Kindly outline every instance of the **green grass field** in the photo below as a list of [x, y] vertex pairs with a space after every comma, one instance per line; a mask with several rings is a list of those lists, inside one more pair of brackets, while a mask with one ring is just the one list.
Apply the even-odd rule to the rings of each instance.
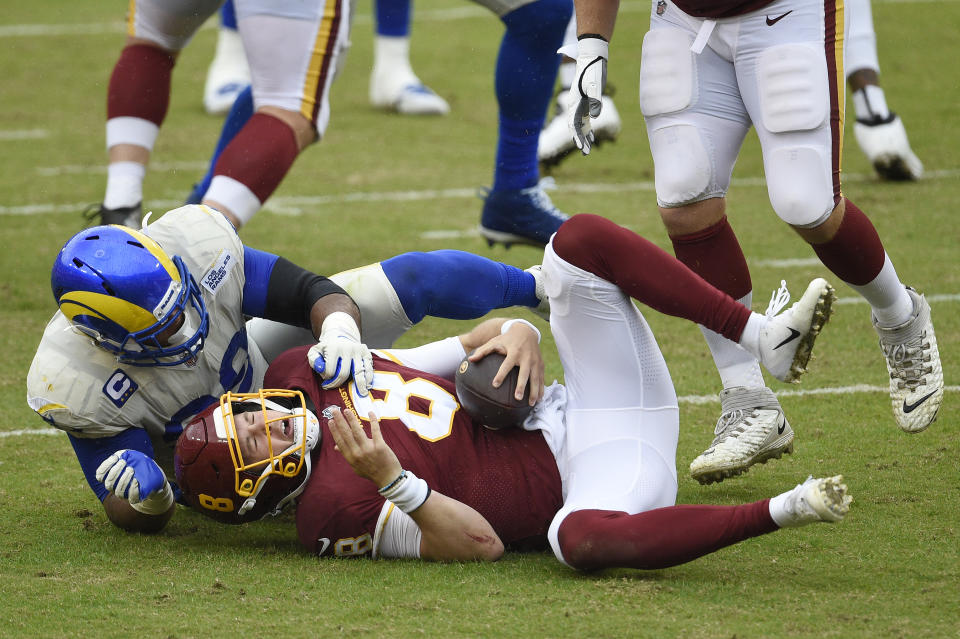
[[[235, 635], [500, 637], [943, 637], [960, 635], [960, 491], [958, 381], [960, 377], [960, 227], [955, 217], [960, 194], [960, 91], [952, 42], [960, 16], [957, 0], [874, 3], [884, 83], [891, 106], [901, 114], [929, 176], [917, 184], [880, 184], [853, 140], [851, 104], [845, 160], [845, 192], [873, 219], [903, 280], [930, 296], [948, 390], [938, 422], [913, 437], [896, 429], [885, 392], [886, 372], [865, 304], [813, 259], [813, 253], [769, 209], [756, 139], [748, 137], [729, 197], [729, 215], [752, 265], [757, 311], [782, 278], [798, 293], [812, 276], [825, 276], [837, 285], [840, 301], [800, 387], [772, 383], [797, 434], [795, 454], [718, 485], [702, 487], [687, 476], [688, 463], [711, 442], [719, 380], [697, 327], [648, 312], [682, 400], [678, 465], [680, 503], [739, 503], [776, 495], [812, 474], [844, 473], [855, 501], [847, 521], [762, 536], [674, 569], [575, 574], [548, 554], [510, 555], [492, 565], [318, 560], [300, 551], [289, 515], [253, 526], [226, 529], [182, 509], [161, 535], [128, 535], [111, 526], [85, 482], [65, 435], [52, 432], [26, 405], [24, 379], [43, 327], [54, 310], [48, 273], [58, 247], [82, 225], [80, 210], [102, 198], [105, 180], [104, 121], [106, 81], [122, 44], [124, 3], [47, 2], [6, 4], [0, 23], [0, 273], [0, 350], [4, 361], [0, 389], [0, 637], [198, 637]], [[502, 28], [493, 15], [460, 0], [418, 0], [414, 29], [413, 62], [420, 76], [451, 102], [452, 114], [443, 119], [410, 119], [374, 112], [366, 99], [371, 56], [371, 3], [358, 6], [351, 53], [333, 94], [333, 116], [327, 139], [303, 155], [271, 201], [240, 234], [247, 244], [284, 255], [323, 274], [368, 263], [408, 250], [465, 249], [525, 267], [539, 261], [539, 251], [525, 247], [489, 249], [474, 232], [481, 204], [474, 191], [491, 180], [496, 121], [492, 69]], [[554, 200], [564, 211], [600, 213], [669, 248], [654, 205], [652, 167], [636, 97], [641, 40], [648, 5], [631, 0], [623, 4], [609, 72], [625, 127], [620, 139], [586, 158], [573, 157], [555, 171]], [[173, 98], [145, 186], [145, 209], [161, 212], [178, 204], [201, 174], [221, 123], [201, 111], [202, 87], [216, 32], [205, 28], [183, 54], [175, 71]], [[432, 320], [409, 332], [403, 346], [462, 330], [460, 323]], [[544, 340], [549, 375], [561, 375], [550, 337]]]

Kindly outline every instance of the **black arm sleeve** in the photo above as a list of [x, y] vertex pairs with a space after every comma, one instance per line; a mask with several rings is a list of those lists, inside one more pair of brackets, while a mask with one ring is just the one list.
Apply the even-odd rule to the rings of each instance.
[[344, 289], [326, 277], [315, 274], [296, 265], [283, 257], [279, 256], [270, 275], [264, 312], [264, 318], [304, 328], [311, 329], [311, 310], [317, 300], [330, 294], [338, 293], [347, 294]]

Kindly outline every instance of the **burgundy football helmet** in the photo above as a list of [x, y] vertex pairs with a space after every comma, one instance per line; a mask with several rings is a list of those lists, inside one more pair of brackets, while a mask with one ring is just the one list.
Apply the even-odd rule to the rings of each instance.
[[[176, 445], [174, 460], [176, 479], [187, 503], [204, 514], [224, 523], [237, 524], [258, 520], [269, 514], [276, 515], [302, 492], [311, 471], [310, 452], [318, 443], [320, 434], [319, 420], [306, 406], [303, 393], [291, 390], [262, 390], [256, 393], [227, 393], [215, 404], [202, 412], [185, 428]], [[283, 451], [277, 451], [269, 444], [266, 459], [245, 461], [238, 444], [234, 413], [245, 408], [261, 411], [269, 443], [271, 423], [288, 421], [293, 427], [293, 444]], [[268, 418], [267, 410], [283, 412], [283, 416]]]

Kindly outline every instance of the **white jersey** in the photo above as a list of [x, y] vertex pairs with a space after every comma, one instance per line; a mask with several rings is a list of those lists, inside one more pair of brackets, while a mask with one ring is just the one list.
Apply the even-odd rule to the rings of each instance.
[[261, 387], [267, 364], [255, 344], [248, 342], [241, 302], [245, 279], [243, 246], [234, 229], [223, 216], [204, 206], [191, 205], [172, 210], [143, 230], [169, 254], [179, 256], [196, 279], [210, 318], [208, 335], [194, 365], [138, 367], [118, 362], [115, 356], [71, 328], [70, 323], [59, 310], [47, 326], [27, 376], [28, 404], [47, 421], [77, 437], [108, 437], [133, 427], [146, 429], [157, 453], [171, 448], [188, 420], [226, 391], [246, 392]]

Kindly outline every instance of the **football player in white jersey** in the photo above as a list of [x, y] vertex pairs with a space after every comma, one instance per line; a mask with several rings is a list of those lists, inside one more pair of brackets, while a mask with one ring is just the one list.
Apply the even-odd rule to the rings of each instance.
[[[770, 207], [808, 244], [822, 264], [870, 304], [870, 320], [877, 333], [889, 376], [890, 401], [898, 428], [909, 433], [924, 431], [936, 419], [943, 397], [943, 374], [928, 300], [903, 283], [872, 221], [841, 190], [841, 162], [845, 111], [844, 54], [848, 23], [842, 0], [813, 3], [794, 0], [652, 0], [649, 29], [643, 37], [639, 94], [655, 169], [655, 186], [659, 211], [677, 257], [718, 288], [749, 305], [753, 292], [748, 264], [728, 216], [726, 194], [735, 162], [748, 130], [753, 127], [761, 144]], [[747, 471], [754, 464], [792, 452], [793, 433], [755, 358], [731, 341], [704, 328], [704, 334], [721, 379], [721, 413], [712, 443], [691, 465], [690, 474], [701, 483], [720, 481]], [[603, 111], [602, 92], [618, 4], [598, 0], [575, 0], [579, 34], [577, 79], [573, 87], [569, 123], [578, 146], [587, 155], [593, 140], [592, 121]]]
[[[172, 514], [176, 489], [166, 481], [165, 471], [172, 477], [171, 452], [184, 423], [227, 391], [248, 392], [261, 386], [269, 358], [290, 346], [316, 341], [307, 358], [332, 388], [353, 378], [358, 393], [365, 394], [372, 372], [369, 350], [361, 340], [360, 315], [368, 319], [368, 337], [385, 346], [427, 314], [458, 318], [477, 318], [493, 308], [518, 305], [539, 306], [536, 274], [457, 251], [408, 254], [326, 278], [300, 268], [283, 258], [244, 246], [226, 218], [208, 206], [192, 205], [173, 210], [140, 231], [118, 226], [100, 226], [80, 232], [65, 244], [55, 263], [51, 282], [59, 310], [47, 326], [27, 377], [28, 403], [49, 423], [67, 432], [90, 486], [103, 502], [108, 518], [123, 529], [154, 532], [164, 526]], [[361, 300], [359, 309], [347, 290]]]

